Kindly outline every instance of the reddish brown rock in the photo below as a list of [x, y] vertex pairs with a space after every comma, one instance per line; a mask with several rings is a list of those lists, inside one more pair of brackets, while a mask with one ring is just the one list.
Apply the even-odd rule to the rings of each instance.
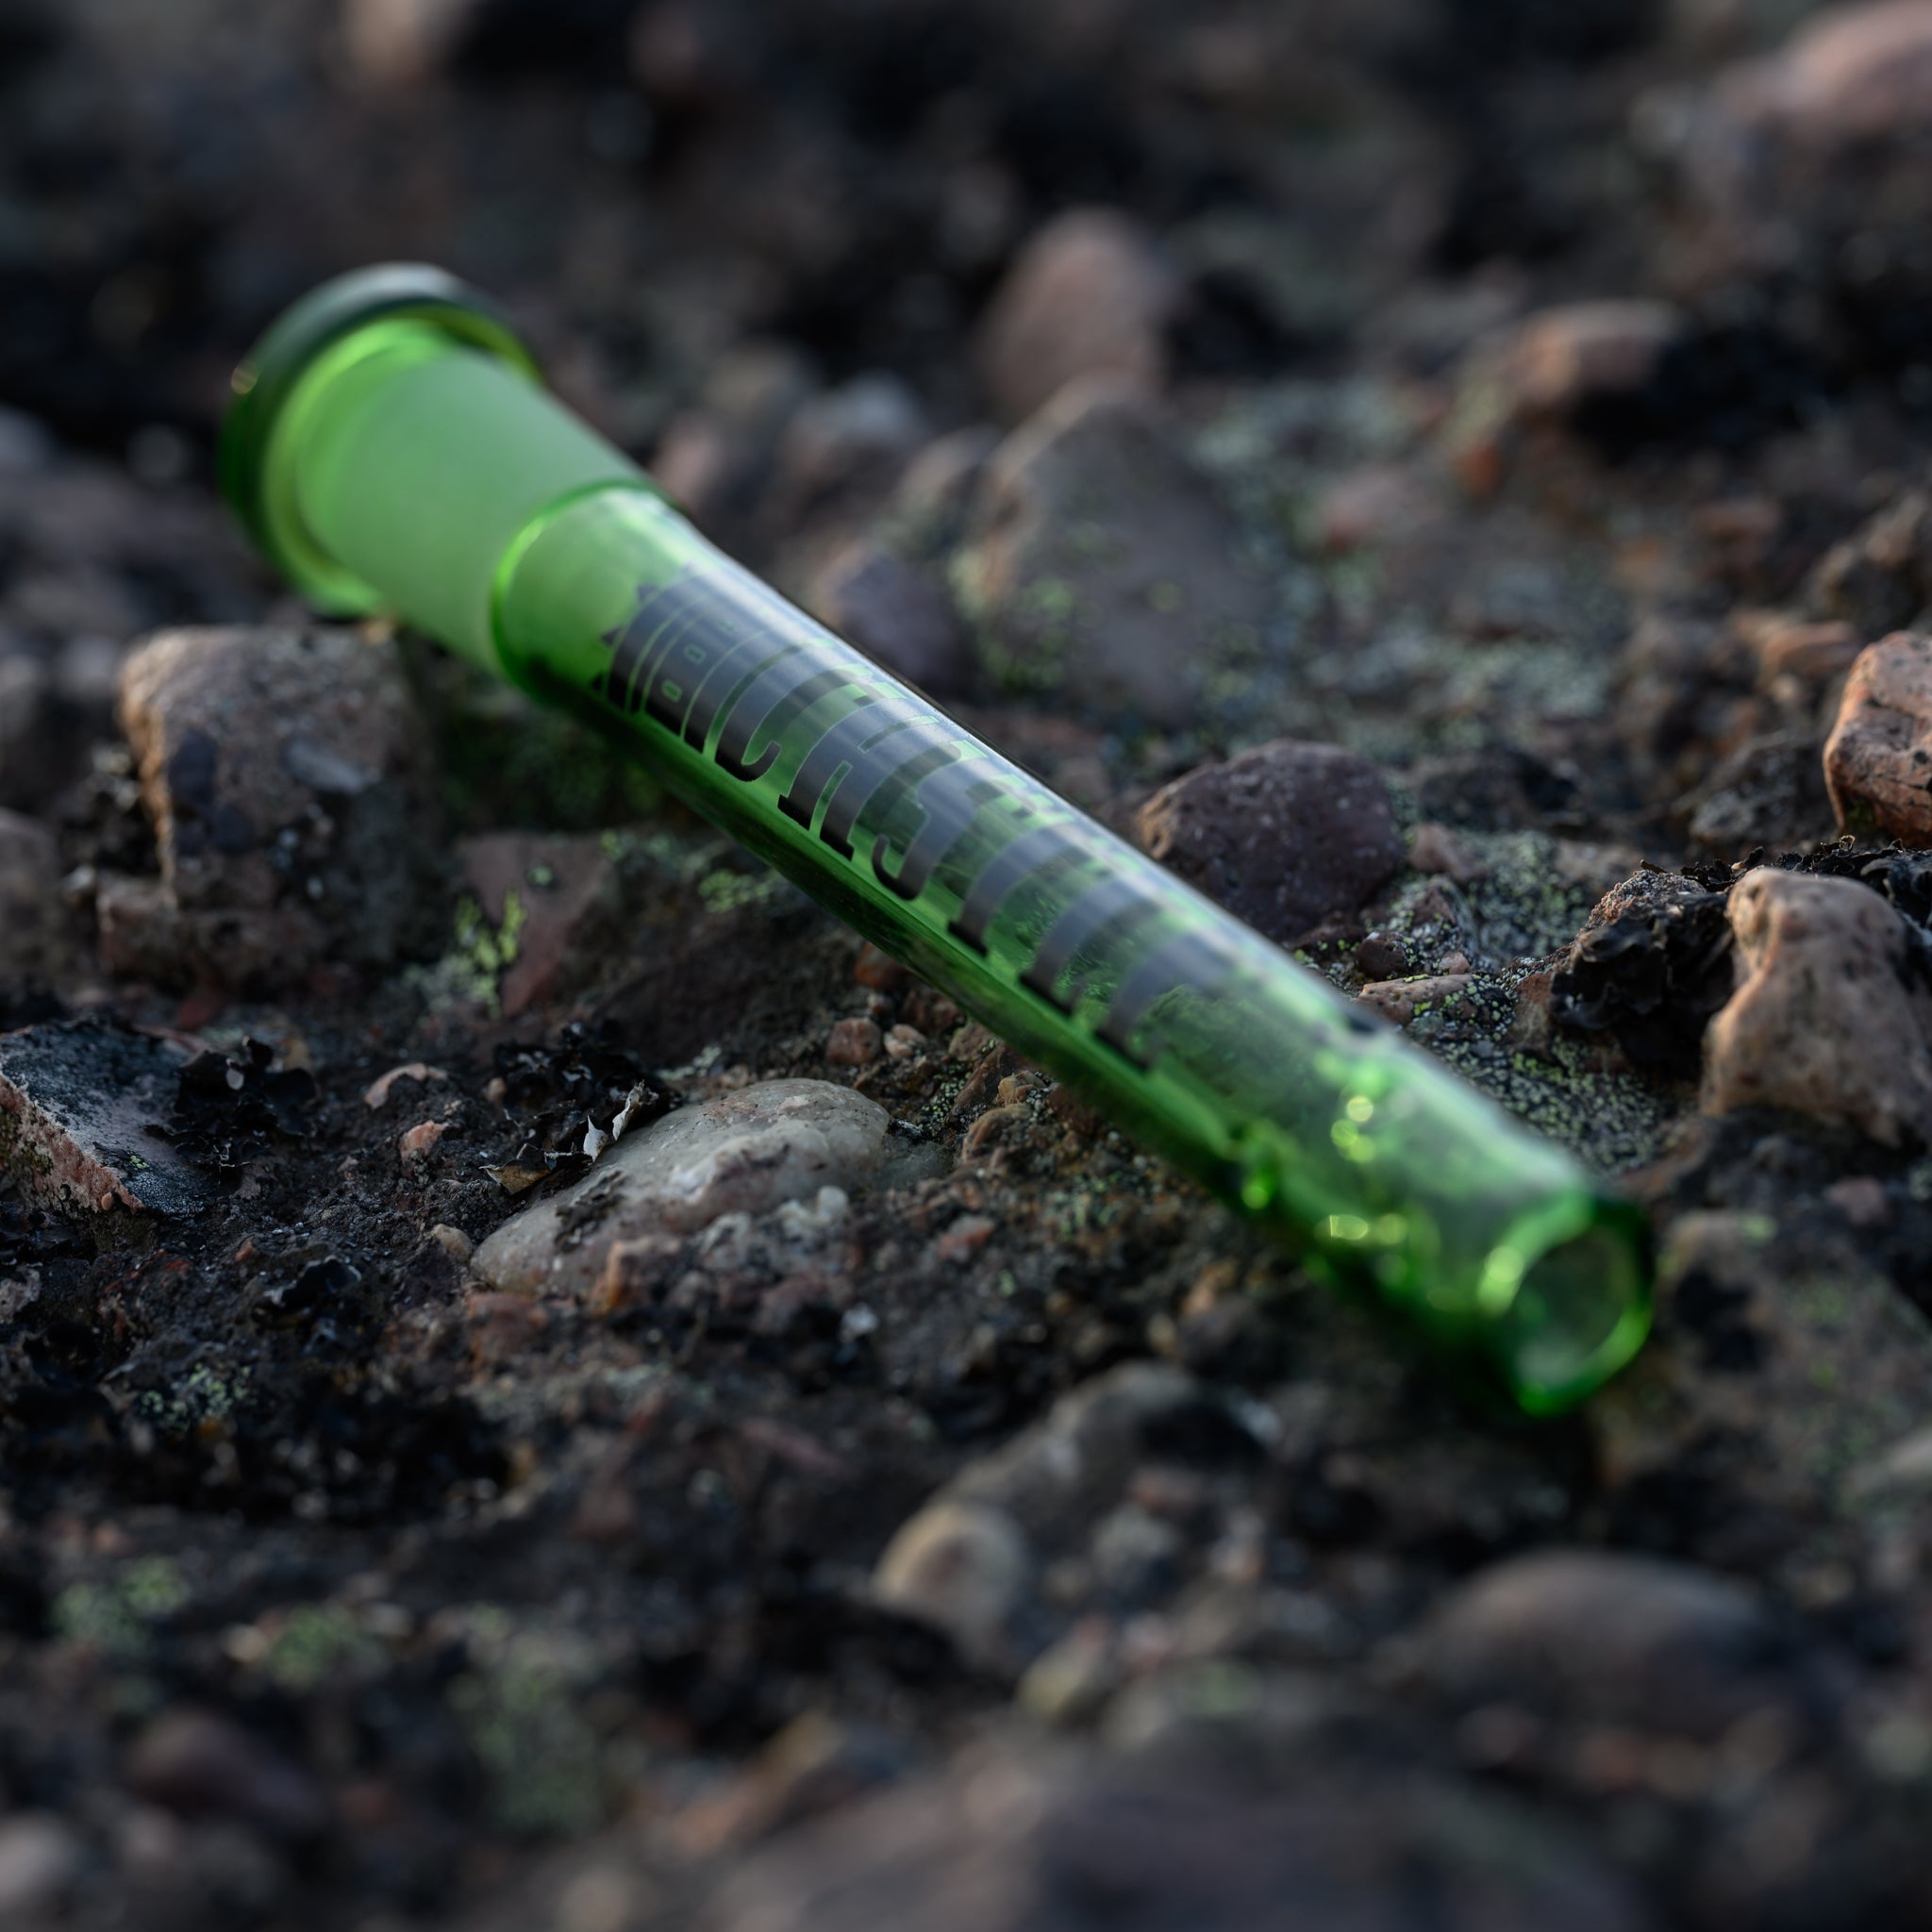
[[1039, 231], [1022, 251], [995, 296], [982, 326], [979, 355], [986, 383], [1000, 415], [1015, 422], [1032, 413], [1074, 377], [1102, 372], [1154, 390], [1165, 380], [1164, 331], [1180, 300], [1179, 283], [1138, 224], [1112, 209], [1086, 208], [1066, 211]]
[[1932, 843], [1932, 636], [1898, 632], [1860, 653], [1848, 676], [1837, 721], [1824, 750], [1824, 773], [1832, 805], [1842, 828], [1857, 833], [1883, 833], [1916, 846]]
[[1514, 413], [1565, 415], [1586, 403], [1638, 391], [1650, 380], [1665, 349], [1683, 331], [1683, 318], [1668, 305], [1646, 300], [1622, 299], [1570, 304], [1541, 311], [1523, 323], [1501, 354], [1501, 378]]
[[874, 1021], [862, 1017], [851, 1017], [836, 1022], [828, 1036], [825, 1050], [827, 1060], [836, 1066], [865, 1066], [877, 1058], [882, 1047], [882, 1031]]
[[1284, 739], [1189, 774], [1158, 792], [1138, 814], [1137, 834], [1150, 855], [1269, 937], [1288, 944], [1332, 914], [1356, 910], [1401, 868], [1405, 853], [1386, 783], [1372, 762], [1338, 747]]
[[1399, 1025], [1407, 1025], [1419, 1013], [1451, 1006], [1466, 993], [1472, 983], [1472, 975], [1465, 970], [1405, 980], [1372, 983], [1361, 989], [1360, 1002]]
[[1719, 1114], [1752, 1106], [1784, 1107], [1823, 1120], [1849, 1123], [1885, 1144], [1932, 1138], [1932, 994], [1924, 986], [1905, 922], [1882, 896], [1856, 881], [1760, 870], [1748, 874], [1731, 891], [1727, 911], [1740, 963], [1739, 990], [1710, 1024], [1706, 1042], [1703, 1109]]

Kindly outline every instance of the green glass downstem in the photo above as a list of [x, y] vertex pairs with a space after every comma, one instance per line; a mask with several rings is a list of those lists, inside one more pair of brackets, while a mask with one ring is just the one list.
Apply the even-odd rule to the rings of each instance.
[[1643, 1221], [1579, 1166], [1247, 928], [1114, 837], [789, 604], [699, 536], [635, 466], [557, 405], [489, 304], [433, 269], [374, 269], [326, 285], [283, 317], [240, 373], [223, 446], [224, 489], [257, 541], [314, 601], [340, 615], [391, 610], [485, 668], [618, 734], [678, 795], [1093, 1103], [1291, 1245], [1321, 1277], [1368, 1292], [1459, 1361], [1479, 1366], [1533, 1413], [1555, 1412], [1589, 1393], [1637, 1352], [1650, 1319]]

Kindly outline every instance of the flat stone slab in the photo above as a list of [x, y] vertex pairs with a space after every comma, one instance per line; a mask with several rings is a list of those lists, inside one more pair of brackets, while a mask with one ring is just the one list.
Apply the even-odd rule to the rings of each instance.
[[155, 1037], [91, 1021], [35, 1026], [0, 1036], [0, 1169], [42, 1206], [66, 1214], [191, 1214], [208, 1204], [220, 1191], [216, 1180], [190, 1163], [149, 1124], [168, 1118], [187, 1052]]
[[874, 1176], [885, 1162], [889, 1115], [875, 1102], [833, 1083], [793, 1079], [759, 1083], [685, 1108], [625, 1138], [576, 1185], [511, 1217], [477, 1248], [472, 1266], [490, 1284], [511, 1292], [586, 1293], [594, 1284], [614, 1243], [650, 1234], [691, 1234], [729, 1212], [757, 1214], [828, 1187], [847, 1188]]

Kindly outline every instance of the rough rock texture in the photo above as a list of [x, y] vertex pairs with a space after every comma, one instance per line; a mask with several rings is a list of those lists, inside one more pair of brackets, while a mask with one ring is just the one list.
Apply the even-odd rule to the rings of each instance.
[[694, 1233], [727, 1214], [750, 1214], [834, 1187], [858, 1187], [876, 1171], [884, 1158], [888, 1115], [875, 1104], [845, 1089], [809, 1080], [782, 1080], [747, 1087], [681, 1111], [618, 1141], [583, 1182], [507, 1220], [475, 1252], [473, 1268], [479, 1276], [504, 1291], [582, 1295], [597, 1281], [614, 1244], [645, 1235]]
[[1750, 1105], [1784, 1107], [1826, 1121], [1847, 1121], [1890, 1146], [1908, 1137], [1932, 1141], [1932, 982], [1924, 936], [1867, 888], [1847, 879], [1799, 876], [1759, 868], [1733, 887], [1726, 911], [1739, 952], [1739, 990], [1711, 1024], [1707, 1041], [1704, 1107], [1718, 1115]]
[[392, 647], [372, 645], [350, 631], [238, 629], [173, 630], [151, 639], [125, 666], [119, 704], [158, 844], [166, 912], [177, 915], [178, 955], [167, 978], [208, 977], [225, 985], [285, 983], [327, 959], [384, 965], [422, 935], [434, 863], [424, 843], [425, 753]]
[[13, 1179], [49, 1207], [88, 1216], [192, 1213], [214, 1197], [217, 1189], [209, 1176], [153, 1129], [166, 1120], [180, 1071], [190, 1054], [157, 1038], [86, 1022], [35, 1027], [0, 1037], [0, 1156]]
[[1341, 747], [1283, 740], [1191, 773], [1154, 794], [1136, 816], [1136, 835], [1150, 855], [1271, 938], [1291, 944], [1331, 914], [1356, 911], [1401, 868], [1405, 855], [1387, 783], [1372, 762]]
[[1080, 208], [1066, 211], [1036, 232], [1016, 258], [981, 325], [979, 358], [988, 391], [1000, 416], [1017, 422], [1045, 404], [1064, 383], [1084, 375], [1109, 375], [1155, 391], [1163, 383], [1167, 368], [1166, 330], [1181, 304], [1181, 284], [1139, 223], [1114, 209]]
[[1852, 667], [1824, 754], [1825, 778], [1840, 826], [1858, 833], [1881, 832], [1914, 845], [1932, 844], [1932, 635], [1899, 632], [1864, 650]]
[[956, 565], [956, 584], [978, 629], [981, 659], [995, 676], [1015, 689], [1050, 695], [1071, 708], [1106, 715], [1140, 715], [1161, 726], [1184, 724], [1197, 709], [1202, 674], [1221, 652], [1255, 643], [1272, 605], [1266, 587], [1241, 563], [1235, 528], [1202, 476], [1176, 448], [1171, 425], [1143, 397], [1112, 378], [1097, 377], [1068, 386], [1000, 447], [981, 479], [968, 541]]

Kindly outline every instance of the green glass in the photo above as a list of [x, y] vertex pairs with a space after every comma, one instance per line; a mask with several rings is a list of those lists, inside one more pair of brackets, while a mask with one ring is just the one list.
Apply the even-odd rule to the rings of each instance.
[[703, 539], [636, 468], [544, 393], [522, 347], [477, 296], [432, 270], [391, 267], [333, 282], [284, 316], [240, 375], [223, 448], [225, 489], [254, 537], [309, 596], [339, 615], [389, 609], [533, 694], [616, 733], [675, 792], [1133, 1133], [1282, 1239], [1317, 1275], [1379, 1301], [1459, 1363], [1477, 1365], [1532, 1413], [1555, 1412], [1593, 1391], [1639, 1349], [1650, 1321], [1647, 1239], [1641, 1217], [1581, 1168], [1290, 958], [1097, 824], [780, 597]]

